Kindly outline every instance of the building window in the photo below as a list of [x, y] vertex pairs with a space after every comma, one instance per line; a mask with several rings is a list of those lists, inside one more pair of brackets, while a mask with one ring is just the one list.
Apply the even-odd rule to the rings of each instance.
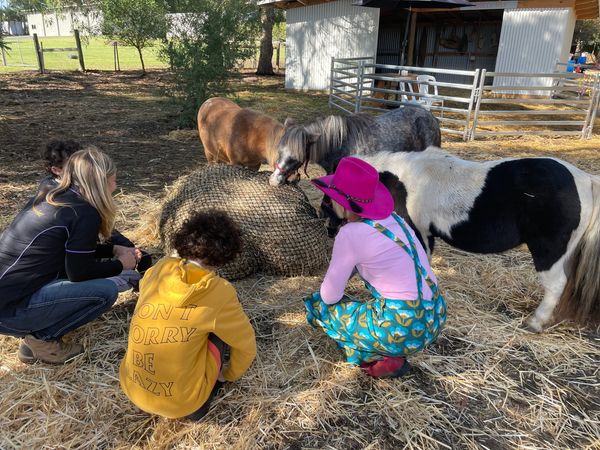
[[34, 24], [32, 24], [31, 27], [32, 30], [36, 30], [36, 25]]

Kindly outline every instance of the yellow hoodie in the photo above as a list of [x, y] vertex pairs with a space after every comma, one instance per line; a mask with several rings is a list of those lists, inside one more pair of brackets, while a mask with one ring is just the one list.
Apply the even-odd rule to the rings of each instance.
[[171, 418], [184, 417], [198, 410], [207, 400], [218, 376], [218, 363], [208, 348], [208, 336], [211, 332], [231, 347], [229, 366], [222, 371], [226, 381], [233, 381], [241, 377], [251, 364], [256, 355], [256, 344], [254, 331], [238, 300], [234, 287], [227, 281], [193, 263], [177, 258], [168, 257], [162, 259], [146, 273], [140, 284], [140, 294], [130, 326], [127, 351], [120, 367], [120, 384], [126, 395], [141, 409], [147, 412]]

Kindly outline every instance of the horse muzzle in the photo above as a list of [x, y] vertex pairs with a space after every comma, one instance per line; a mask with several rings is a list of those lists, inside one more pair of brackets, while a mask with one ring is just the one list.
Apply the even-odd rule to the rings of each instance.
[[269, 184], [274, 187], [280, 186], [286, 183], [287, 179], [285, 175], [278, 170], [275, 170], [269, 178]]
[[269, 178], [269, 184], [274, 187], [280, 186], [287, 183], [293, 183], [299, 181], [300, 177], [299, 172], [285, 173], [282, 172], [278, 169], [276, 169]]

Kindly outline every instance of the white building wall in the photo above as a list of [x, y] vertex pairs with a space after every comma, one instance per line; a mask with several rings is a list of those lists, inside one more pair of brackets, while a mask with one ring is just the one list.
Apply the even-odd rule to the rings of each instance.
[[98, 33], [101, 20], [101, 14], [97, 11], [93, 10], [85, 13], [77, 11], [67, 11], [60, 13], [52, 13], [44, 14], [38, 13], [28, 14], [27, 18], [29, 34], [37, 33], [39, 37], [50, 36], [71, 36], [75, 28], [84, 28], [92, 33]]
[[327, 89], [329, 85], [331, 57], [359, 57], [376, 55], [379, 21], [379, 9], [352, 6], [351, 0], [340, 0], [311, 6], [289, 9], [286, 14], [286, 88], [307, 90], [312, 89]]
[[57, 25], [59, 36], [68, 36], [73, 34], [73, 24], [72, 15], [70, 11], [56, 14], [57, 21]]
[[56, 13], [50, 13], [48, 14], [43, 14], [44, 25], [45, 29], [45, 36], [60, 36], [60, 33], [58, 17]]
[[27, 19], [29, 32], [32, 36], [35, 32], [39, 37], [52, 36], [59, 36], [60, 27], [57, 14], [53, 13], [44, 14], [40, 13], [36, 13], [32, 14], [28, 14]]
[[99, 10], [90, 10], [84, 13], [79, 11], [73, 11], [71, 13], [72, 21], [71, 30], [78, 29], [81, 31], [85, 29], [85, 32], [94, 35], [100, 35], [103, 16]]
[[40, 36], [46, 36], [45, 31], [45, 27], [42, 13], [35, 13], [33, 14], [28, 14], [27, 19], [29, 34], [32, 35], [36, 33]]
[[[499, 44], [495, 72], [512, 72], [543, 73], [554, 72], [558, 60], [563, 62], [568, 59], [575, 23], [575, 13], [573, 8], [551, 9], [513, 9], [504, 11], [502, 29]], [[493, 86], [550, 86], [554, 80], [547, 78], [535, 78], [502, 77], [494, 79]], [[540, 95], [547, 95], [548, 91], [531, 91], [527, 94]]]

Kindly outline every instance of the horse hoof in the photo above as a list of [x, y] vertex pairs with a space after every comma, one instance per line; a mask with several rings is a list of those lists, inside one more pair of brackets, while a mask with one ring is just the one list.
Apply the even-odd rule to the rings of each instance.
[[525, 325], [525, 329], [531, 332], [536, 333], [541, 333], [544, 329], [544, 327], [540, 320], [535, 317], [530, 317], [527, 321]]

